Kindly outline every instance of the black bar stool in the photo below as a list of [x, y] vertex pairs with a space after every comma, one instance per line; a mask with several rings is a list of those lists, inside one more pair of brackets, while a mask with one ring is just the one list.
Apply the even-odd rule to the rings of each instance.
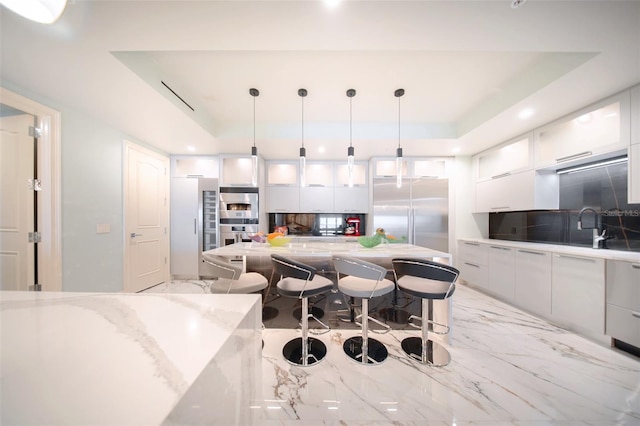
[[[429, 332], [440, 334], [448, 334], [451, 326], [435, 322], [433, 318], [433, 300], [444, 300], [452, 296], [455, 290], [455, 283], [459, 275], [459, 271], [451, 266], [421, 259], [405, 258], [397, 258], [392, 260], [398, 286], [403, 292], [422, 299], [422, 310], [421, 317], [411, 315], [410, 320], [421, 320], [421, 328], [411, 322], [409, 324], [422, 330], [421, 337], [410, 337], [403, 340], [401, 344], [404, 351], [410, 356], [425, 364], [436, 366], [446, 366], [452, 358], [446, 348], [429, 338]], [[439, 330], [433, 330], [439, 326]]]
[[314, 267], [277, 255], [272, 253], [271, 258], [274, 269], [281, 277], [277, 284], [278, 292], [281, 296], [301, 299], [302, 305], [301, 325], [302, 337], [293, 339], [286, 344], [283, 349], [283, 355], [291, 364], [302, 366], [308, 366], [316, 364], [324, 358], [327, 352], [326, 345], [318, 339], [309, 337], [308, 319], [312, 318], [319, 323], [328, 331], [330, 328], [309, 312], [308, 297], [325, 293], [333, 289], [333, 282], [327, 278], [317, 275]]
[[[368, 337], [369, 320], [383, 326], [386, 333], [390, 330], [389, 326], [369, 316], [368, 311], [368, 305], [369, 299], [387, 294], [393, 291], [395, 283], [385, 278], [387, 271], [384, 267], [358, 259], [342, 256], [333, 256], [334, 267], [338, 274], [338, 288], [345, 295], [362, 300], [362, 313], [355, 319], [361, 318], [362, 335], [347, 339], [343, 345], [344, 352], [351, 358], [366, 365], [380, 363], [387, 358], [388, 352], [385, 346], [377, 340]], [[340, 274], [346, 275], [340, 279]]]

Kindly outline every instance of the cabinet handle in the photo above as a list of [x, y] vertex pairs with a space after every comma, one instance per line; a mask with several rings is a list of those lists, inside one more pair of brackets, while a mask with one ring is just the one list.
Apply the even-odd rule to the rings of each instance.
[[194, 218], [194, 234], [198, 235], [197, 234], [197, 218]]
[[509, 248], [497, 246], [490, 246], [490, 248], [502, 250], [507, 251], [511, 251], [511, 249]]
[[479, 265], [471, 264], [473, 263], [464, 262], [465, 265], [471, 266], [476, 268], [480, 268], [480, 266]]
[[632, 311], [631, 313], [633, 317], [640, 318], [640, 312], [638, 312]]
[[635, 269], [640, 269], [640, 264], [632, 264], [632, 268]]
[[576, 257], [567, 255], [557, 255], [557, 257], [562, 258], [563, 258], [582, 261], [591, 263], [595, 263], [596, 261], [593, 259], [584, 258], [580, 257]]
[[312, 187], [323, 187], [326, 185], [322, 184], [310, 184], [307, 186]]
[[492, 176], [491, 175], [491, 179], [495, 179], [504, 177], [509, 176], [512, 174], [509, 172], [507, 172], [505, 173], [500, 174]]
[[507, 209], [511, 207], [509, 206], [500, 206], [498, 207], [491, 207], [492, 210], [505, 209]]
[[479, 243], [473, 242], [464, 242], [465, 245], [479, 246]]
[[526, 250], [518, 250], [519, 252], [529, 254], [543, 256], [545, 255], [545, 253], [539, 252], [530, 251]]
[[557, 158], [556, 161], [558, 163], [568, 161], [574, 159], [580, 158], [586, 156], [592, 155], [592, 151], [585, 151], [583, 152], [563, 157]]

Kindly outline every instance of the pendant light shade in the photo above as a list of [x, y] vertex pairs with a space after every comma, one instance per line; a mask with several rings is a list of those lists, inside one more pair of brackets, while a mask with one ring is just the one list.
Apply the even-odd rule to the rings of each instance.
[[255, 110], [255, 105], [256, 97], [259, 96], [259, 89], [252, 88], [248, 90], [250, 94], [253, 98], [253, 145], [251, 149], [252, 167], [252, 184], [255, 188], [258, 184], [257, 180], [258, 170], [258, 152], [257, 148], [255, 144], [256, 138]]
[[350, 143], [349, 144], [347, 156], [348, 180], [349, 187], [353, 187], [353, 180], [354, 158], [354, 149], [352, 145], [352, 99], [356, 94], [356, 89], [348, 89], [346, 92], [347, 97], [349, 97], [350, 126], [349, 129], [350, 130], [349, 139]]
[[394, 96], [398, 98], [398, 147], [396, 151], [396, 182], [397, 188], [401, 188], [402, 184], [403, 158], [403, 153], [402, 149], [400, 145], [401, 136], [400, 129], [401, 129], [400, 122], [400, 99], [404, 94], [404, 89], [398, 89], [394, 92]]
[[6, 7], [16, 13], [30, 20], [41, 23], [50, 24], [55, 22], [60, 17], [64, 10], [67, 2], [67, 0], [0, 0], [0, 4]]
[[306, 150], [304, 146], [304, 99], [307, 95], [307, 90], [303, 88], [298, 90], [298, 94], [301, 98], [301, 146], [299, 151], [300, 185], [302, 186], [306, 186]]

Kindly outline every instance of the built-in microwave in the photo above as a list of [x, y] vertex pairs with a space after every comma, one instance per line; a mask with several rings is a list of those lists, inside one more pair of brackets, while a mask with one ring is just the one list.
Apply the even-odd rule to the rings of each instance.
[[258, 200], [258, 188], [248, 188], [228, 187], [219, 189], [219, 215], [221, 224], [257, 224], [259, 219]]

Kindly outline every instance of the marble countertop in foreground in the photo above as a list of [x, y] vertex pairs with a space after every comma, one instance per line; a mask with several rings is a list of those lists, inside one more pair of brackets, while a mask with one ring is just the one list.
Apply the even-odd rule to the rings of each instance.
[[260, 341], [260, 295], [148, 294], [55, 293], [43, 292], [0, 292], [1, 352], [0, 380], [1, 386], [1, 424], [77, 424], [144, 425], [161, 424], [215, 357], [228, 339], [240, 328], [248, 329]]
[[458, 240], [507, 247], [544, 251], [561, 254], [581, 256], [615, 260], [620, 260], [640, 263], [640, 252], [636, 252], [605, 249], [594, 249], [586, 247], [581, 247], [564, 245], [524, 242], [503, 240], [476, 238], [462, 238]]

